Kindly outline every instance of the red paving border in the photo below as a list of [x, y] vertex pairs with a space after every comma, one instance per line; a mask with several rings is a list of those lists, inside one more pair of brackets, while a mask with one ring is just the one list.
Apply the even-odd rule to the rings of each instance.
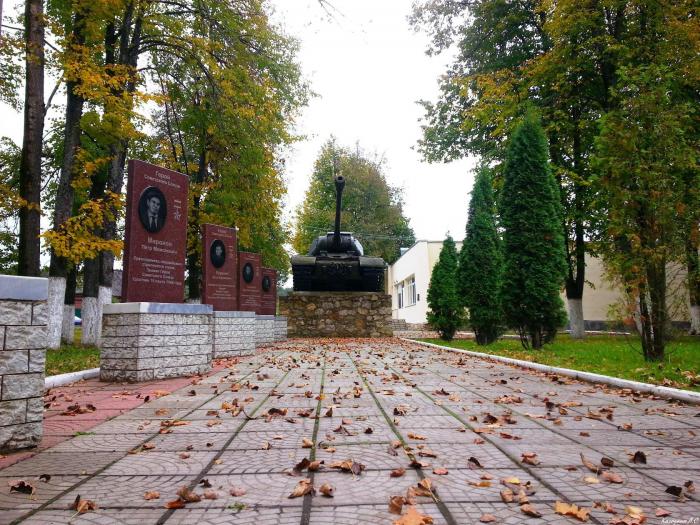
[[[148, 395], [152, 400], [157, 390], [171, 392], [190, 384], [196, 376], [189, 376], [141, 383], [124, 383], [102, 382], [97, 379], [83, 380], [67, 385], [48, 389], [45, 393], [44, 427], [42, 440], [37, 447], [0, 455], [0, 470], [18, 462], [29, 458], [74, 436], [76, 432], [85, 432], [105, 421], [129, 411], [145, 403]], [[89, 404], [95, 407], [94, 411], [72, 415], [63, 415], [68, 407], [76, 404], [84, 407]], [[202, 377], [206, 377], [217, 372], [232, 362], [228, 360], [215, 363], [211, 371]]]

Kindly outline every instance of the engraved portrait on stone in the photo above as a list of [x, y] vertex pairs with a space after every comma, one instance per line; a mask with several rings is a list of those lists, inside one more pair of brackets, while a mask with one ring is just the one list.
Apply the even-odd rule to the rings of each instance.
[[251, 283], [254, 277], [254, 269], [252, 264], [248, 262], [244, 266], [242, 270], [242, 272], [243, 278], [246, 283]]
[[216, 239], [211, 243], [210, 252], [210, 258], [212, 265], [216, 268], [221, 268], [224, 264], [226, 260], [226, 253], [225, 246], [222, 240]]
[[151, 233], [156, 233], [160, 231], [165, 224], [167, 213], [167, 205], [165, 197], [159, 188], [151, 186], [145, 189], [141, 195], [138, 206], [139, 219], [145, 230]]

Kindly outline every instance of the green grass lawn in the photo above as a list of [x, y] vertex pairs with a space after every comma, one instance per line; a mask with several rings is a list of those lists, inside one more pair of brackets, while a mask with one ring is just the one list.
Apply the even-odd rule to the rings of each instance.
[[[99, 348], [91, 346], [83, 346], [78, 343], [71, 345], [62, 345], [60, 349], [48, 350], [46, 356], [46, 375], [48, 376], [77, 371], [99, 367]], [[75, 341], [80, 341], [81, 336], [80, 329], [76, 326]]]
[[631, 336], [589, 336], [584, 341], [573, 340], [567, 335], [561, 333], [553, 343], [540, 350], [524, 350], [519, 340], [504, 339], [487, 346], [477, 346], [473, 340], [455, 340], [448, 342], [437, 339], [423, 339], [428, 342], [482, 353], [519, 359], [549, 365], [602, 374], [626, 379], [691, 390], [700, 391], [700, 338], [687, 336], [678, 338], [666, 346], [666, 360], [662, 363], [646, 363], [642, 357], [639, 339]]

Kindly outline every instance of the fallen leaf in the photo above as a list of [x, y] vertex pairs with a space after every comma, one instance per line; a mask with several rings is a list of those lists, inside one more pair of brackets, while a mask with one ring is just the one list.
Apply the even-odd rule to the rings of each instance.
[[183, 486], [176, 492], [180, 499], [187, 503], [197, 502], [201, 501], [201, 496], [197, 494], [190, 490], [188, 486]]
[[69, 508], [76, 511], [81, 514], [89, 511], [93, 511], [98, 509], [97, 505], [94, 501], [82, 499], [78, 494], [73, 503]]
[[389, 512], [395, 514], [401, 514], [402, 508], [406, 501], [403, 496], [391, 496], [389, 502]]
[[528, 464], [536, 466], [536, 465], [540, 464], [540, 462], [537, 458], [537, 454], [532, 452], [521, 453], [522, 462]]
[[233, 487], [229, 490], [229, 494], [234, 497], [239, 497], [245, 495], [247, 492], [245, 488], [241, 487]]
[[479, 461], [479, 460], [472, 456], [468, 458], [468, 467], [471, 468], [483, 468], [483, 467]]
[[310, 493], [313, 493], [314, 491], [313, 485], [311, 479], [306, 478], [299, 481], [292, 492], [287, 498], [294, 498], [303, 496]]
[[147, 500], [159, 499], [161, 494], [157, 491], [147, 491], [144, 495], [144, 499]]
[[33, 495], [35, 491], [34, 486], [27, 482], [23, 480], [14, 480], [7, 482], [10, 486], [9, 493], [16, 492], [23, 494]]
[[497, 519], [494, 515], [490, 514], [483, 514], [480, 519], [479, 521], [483, 523], [492, 523], [496, 521], [497, 521]]
[[556, 501], [554, 507], [555, 513], [565, 516], [570, 516], [575, 518], [583, 522], [588, 521], [591, 510], [572, 504]]
[[395, 478], [403, 476], [405, 474], [406, 470], [405, 468], [398, 468], [393, 470], [392, 470], [390, 474], [390, 477]]
[[670, 516], [671, 514], [671, 512], [662, 508], [656, 508], [655, 511], [655, 516], [658, 517], [663, 517]]
[[632, 461], [633, 463], [646, 464], [647, 462], [646, 456], [644, 452], [640, 451], [636, 451], [633, 456]]
[[328, 497], [333, 497], [334, 495], [334, 487], [328, 483], [324, 483], [319, 487], [319, 491], [323, 496]]
[[509, 503], [513, 502], [514, 498], [514, 494], [513, 494], [512, 490], [506, 488], [500, 491], [500, 496], [503, 502], [505, 503]]
[[409, 439], [420, 440], [424, 440], [427, 438], [423, 436], [422, 435], [411, 432], [410, 431], [407, 435]]
[[430, 525], [434, 523], [433, 519], [429, 516], [421, 514], [417, 510], [414, 506], [409, 506], [405, 514], [404, 514], [398, 519], [393, 522], [393, 525]]
[[435, 475], [447, 475], [448, 473], [448, 469], [444, 468], [435, 468], [434, 467], [433, 472]]
[[303, 438], [302, 443], [302, 448], [313, 448], [314, 444], [313, 441], [307, 438]]
[[185, 507], [185, 502], [182, 500], [178, 498], [178, 499], [168, 502], [165, 504], [165, 508], [170, 509], [181, 509]]
[[213, 500], [215, 500], [219, 498], [219, 497], [218, 493], [214, 490], [210, 489], [204, 491], [203, 495], [204, 499]]
[[580, 457], [583, 465], [591, 471], [597, 474], [599, 473], [600, 469], [594, 464], [590, 461], [586, 459], [582, 452], [581, 454], [580, 452]]
[[612, 468], [614, 465], [614, 461], [611, 459], [606, 457], [602, 457], [601, 460], [601, 464], [606, 467], [608, 468]]
[[49, 482], [52, 476], [48, 474], [42, 474], [38, 477], [39, 481], [45, 482]]
[[543, 515], [530, 504], [528, 502], [527, 504], [521, 505], [520, 508], [521, 512], [522, 512], [529, 516], [539, 518]]
[[611, 483], [620, 484], [624, 482], [623, 478], [618, 474], [611, 471], [604, 471], [599, 475], [602, 479]]

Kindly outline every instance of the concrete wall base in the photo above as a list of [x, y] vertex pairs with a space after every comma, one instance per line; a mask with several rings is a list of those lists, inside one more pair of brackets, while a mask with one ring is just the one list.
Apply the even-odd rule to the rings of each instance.
[[43, 400], [47, 335], [47, 313], [48, 281], [44, 278], [23, 277], [0, 275], [0, 452], [37, 446], [41, 440], [43, 432]]
[[212, 307], [208, 305], [188, 304], [150, 303], [133, 303], [109, 304], [104, 306], [101, 350], [100, 355], [100, 380], [105, 381], [120, 381], [135, 382], [205, 373], [212, 369], [213, 339]]
[[257, 326], [255, 313], [242, 311], [215, 311], [213, 314], [213, 348], [214, 358], [225, 358], [253, 354], [256, 346], [256, 330]]

